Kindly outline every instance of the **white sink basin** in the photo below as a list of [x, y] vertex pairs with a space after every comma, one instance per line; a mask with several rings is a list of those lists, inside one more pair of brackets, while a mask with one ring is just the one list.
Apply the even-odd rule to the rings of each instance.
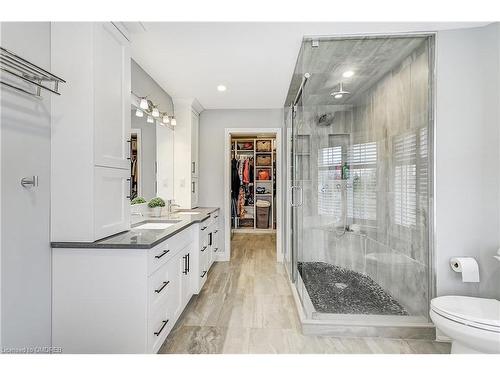
[[200, 214], [200, 212], [176, 212], [180, 215], [196, 215]]
[[146, 223], [133, 228], [136, 229], [145, 229], [162, 230], [167, 228], [171, 226], [176, 224], [176, 222], [171, 222], [167, 223], [163, 222], [149, 222], [151, 223]]

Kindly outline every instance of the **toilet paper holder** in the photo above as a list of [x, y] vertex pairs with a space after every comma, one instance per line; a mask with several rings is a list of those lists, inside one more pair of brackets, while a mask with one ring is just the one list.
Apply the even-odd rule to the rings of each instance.
[[453, 271], [458, 272], [456, 273], [461, 273], [463, 282], [473, 282], [475, 283], [480, 282], [479, 271], [479, 266], [475, 258], [471, 257], [454, 257], [450, 259], [450, 265]]

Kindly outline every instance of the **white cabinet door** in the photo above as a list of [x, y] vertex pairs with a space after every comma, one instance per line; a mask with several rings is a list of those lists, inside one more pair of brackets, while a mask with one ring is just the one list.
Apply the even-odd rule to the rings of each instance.
[[95, 185], [94, 192], [95, 238], [99, 239], [130, 229], [130, 199], [128, 198], [130, 188], [128, 180], [130, 176], [130, 170], [102, 167], [95, 167], [94, 171]]
[[130, 169], [129, 154], [129, 146], [128, 142], [130, 131], [130, 51], [129, 42], [112, 23], [96, 23], [94, 27], [94, 138], [95, 145], [94, 154], [95, 165], [127, 169]]
[[195, 208], [198, 207], [198, 200], [199, 182], [198, 178], [192, 178], [191, 181], [191, 208]]
[[191, 114], [191, 173], [192, 177], [199, 177], [199, 162], [198, 158], [199, 152], [199, 115], [193, 111]]
[[183, 310], [187, 303], [188, 303], [191, 296], [191, 277], [192, 273], [190, 269], [191, 245], [189, 245], [181, 251], [181, 256], [179, 257], [180, 279], [180, 287], [181, 309]]

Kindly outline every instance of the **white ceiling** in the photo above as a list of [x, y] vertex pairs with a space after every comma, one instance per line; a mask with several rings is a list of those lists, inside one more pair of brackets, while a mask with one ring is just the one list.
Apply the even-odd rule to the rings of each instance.
[[[173, 97], [186, 98], [197, 98], [205, 109], [226, 108], [281, 108], [285, 100], [303, 36], [316, 36], [370, 33], [433, 31], [482, 26], [488, 23], [277, 23], [217, 23], [159, 22], [157, 23], [143, 23], [143, 27], [131, 27], [132, 35], [132, 56], [159, 84], [167, 92]], [[218, 92], [216, 88], [220, 83], [227, 86], [227, 92]]]

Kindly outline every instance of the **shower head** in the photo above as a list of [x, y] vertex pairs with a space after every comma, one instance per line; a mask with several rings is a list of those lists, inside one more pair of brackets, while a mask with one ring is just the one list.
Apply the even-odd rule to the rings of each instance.
[[350, 92], [346, 91], [343, 86], [343, 82], [340, 82], [338, 90], [334, 91], [329, 95], [333, 96], [335, 99], [339, 99], [341, 98], [345, 95], [350, 94]]

